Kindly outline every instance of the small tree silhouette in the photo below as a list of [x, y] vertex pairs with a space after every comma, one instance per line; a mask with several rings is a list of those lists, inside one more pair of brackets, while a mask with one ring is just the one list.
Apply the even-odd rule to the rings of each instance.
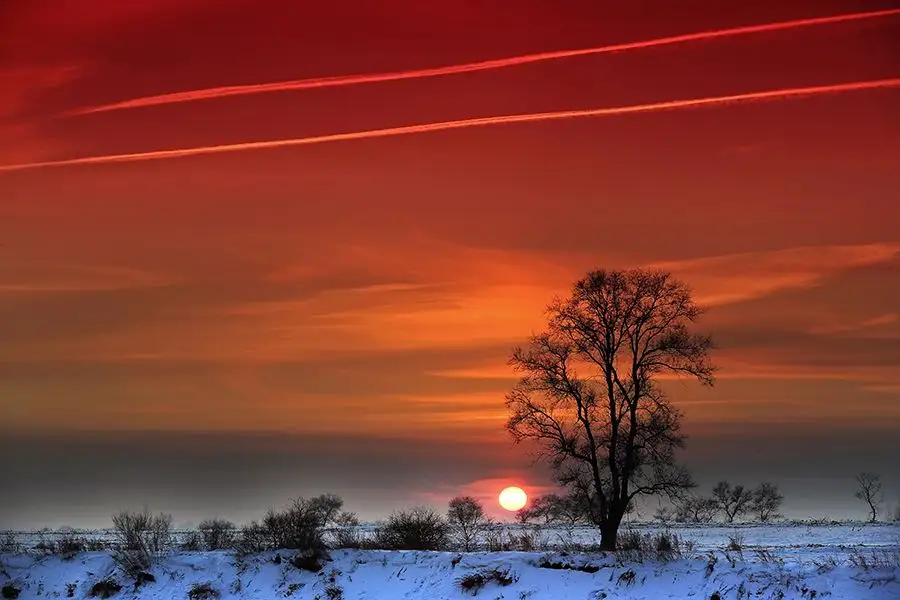
[[873, 523], [877, 520], [878, 510], [882, 500], [881, 492], [882, 486], [880, 476], [874, 473], [868, 472], [861, 472], [856, 475], [855, 479], [859, 487], [854, 496], [867, 504], [871, 513], [869, 521]]
[[784, 496], [780, 493], [776, 485], [765, 481], [752, 491], [752, 498], [749, 510], [754, 513], [761, 522], [768, 522], [779, 517], [778, 509], [779, 509], [784, 500]]
[[464, 551], [471, 551], [477, 543], [479, 534], [490, 525], [490, 521], [485, 515], [483, 505], [477, 500], [469, 496], [460, 496], [452, 499], [449, 503], [447, 520], [451, 530], [459, 539]]
[[712, 495], [719, 508], [723, 512], [728, 523], [733, 523], [736, 518], [744, 514], [750, 509], [753, 498], [753, 493], [742, 485], [737, 485], [732, 487], [730, 483], [726, 481], [719, 481], [713, 489]]

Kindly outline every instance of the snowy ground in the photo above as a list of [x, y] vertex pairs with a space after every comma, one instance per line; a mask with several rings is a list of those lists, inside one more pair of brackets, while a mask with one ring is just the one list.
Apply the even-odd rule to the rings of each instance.
[[[19, 600], [54, 598], [88, 598], [94, 584], [110, 576], [124, 587], [112, 597], [152, 600], [220, 598], [224, 599], [270, 600], [284, 598], [332, 600], [371, 599], [425, 600], [460, 599], [476, 596], [490, 600], [594, 600], [681, 599], [738, 598], [895, 600], [900, 597], [900, 567], [866, 568], [838, 565], [825, 569], [774, 562], [744, 561], [717, 551], [714, 562], [708, 554], [673, 562], [618, 562], [614, 557], [600, 554], [522, 553], [446, 553], [340, 550], [332, 553], [332, 559], [319, 573], [303, 572], [270, 552], [240, 559], [228, 552], [173, 553], [150, 570], [156, 581], [135, 589], [134, 584], [118, 573], [108, 553], [83, 553], [68, 560], [56, 556], [39, 558], [25, 555], [4, 556], [0, 583], [21, 590]], [[479, 574], [489, 579], [481, 589], [463, 589], [467, 577], [475, 583]], [[210, 590], [205, 596], [191, 590]]]
[[[561, 552], [559, 545], [573, 541], [588, 544], [598, 541], [594, 529], [544, 529], [535, 536], [548, 548], [556, 545], [556, 550], [529, 552], [434, 553], [345, 550], [333, 551], [331, 560], [318, 574], [300, 570], [289, 563], [291, 552], [270, 552], [241, 559], [228, 552], [176, 552], [163, 559], [150, 570], [156, 581], [138, 587], [118, 572], [108, 552], [85, 552], [68, 559], [34, 553], [0, 556], [0, 586], [10, 586], [7, 591], [20, 590], [19, 600], [54, 598], [88, 598], [94, 584], [109, 577], [124, 587], [113, 597], [151, 600], [192, 599], [191, 590], [208, 583], [210, 598], [260, 600], [287, 598], [328, 600], [377, 599], [460, 599], [474, 596], [490, 600], [645, 599], [723, 599], [797, 599], [900, 600], [900, 525], [794, 525], [684, 526], [668, 528], [692, 546], [683, 559], [671, 562], [642, 561], [597, 553]], [[476, 585], [480, 574], [487, 579], [482, 589], [464, 589], [462, 582], [468, 577]], [[726, 551], [731, 536], [742, 538], [743, 552]], [[643, 534], [664, 530], [656, 525], [632, 525]], [[512, 526], [500, 531], [504, 535], [520, 535], [524, 530]], [[93, 532], [94, 537], [108, 537], [108, 532]], [[37, 538], [25, 536], [19, 541], [34, 542]]]

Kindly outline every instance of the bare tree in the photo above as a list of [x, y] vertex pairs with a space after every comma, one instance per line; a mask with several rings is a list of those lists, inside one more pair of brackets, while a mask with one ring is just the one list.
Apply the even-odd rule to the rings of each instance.
[[690, 332], [688, 326], [703, 313], [693, 302], [690, 290], [668, 273], [636, 269], [624, 271], [593, 271], [574, 284], [570, 298], [555, 300], [548, 309], [547, 330], [532, 337], [527, 347], [516, 349], [510, 362], [523, 377], [506, 398], [511, 415], [506, 426], [516, 441], [537, 441], [541, 458], [549, 460], [558, 481], [585, 510], [601, 533], [601, 548], [615, 550], [619, 525], [637, 495], [676, 494], [694, 485], [686, 469], [675, 463], [675, 451], [683, 446], [684, 437], [680, 432], [680, 413], [665, 396], [655, 380], [664, 372], [690, 376], [711, 386], [714, 370], [709, 359], [710, 337]]
[[726, 481], [719, 481], [713, 489], [712, 496], [717, 504], [719, 509], [723, 512], [728, 523], [733, 523], [736, 518], [744, 514], [751, 508], [753, 497], [751, 490], [747, 489], [742, 485], [737, 485], [732, 487], [730, 483]]
[[582, 523], [589, 516], [589, 510], [579, 502], [578, 498], [572, 495], [561, 496], [557, 494], [551, 493], [537, 497], [526, 507], [517, 512], [516, 517], [520, 523], [525, 524], [537, 521], [544, 525], [554, 525], [558, 524], [572, 526]]
[[719, 510], [719, 504], [715, 499], [693, 495], [686, 495], [683, 497], [672, 500], [674, 508], [673, 521], [680, 523], [711, 523]]
[[879, 475], [869, 472], [861, 472], [856, 475], [855, 479], [859, 487], [854, 496], [867, 504], [871, 513], [869, 521], [873, 523], [877, 520], [878, 510], [883, 499], [881, 495], [882, 485], [881, 480]]
[[752, 491], [752, 499], [750, 504], [749, 511], [755, 514], [760, 522], [768, 522], [781, 516], [778, 511], [784, 500], [784, 496], [779, 491], [777, 486], [768, 482], [763, 482]]
[[483, 532], [490, 524], [490, 520], [486, 517], [482, 503], [474, 498], [467, 496], [461, 496], [450, 499], [448, 510], [447, 519], [451, 532], [455, 534], [463, 545], [463, 550], [467, 552], [472, 550], [477, 542], [479, 534]]

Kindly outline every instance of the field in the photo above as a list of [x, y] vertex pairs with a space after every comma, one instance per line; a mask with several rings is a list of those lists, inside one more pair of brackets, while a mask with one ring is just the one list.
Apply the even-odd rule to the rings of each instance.
[[[34, 552], [2, 555], [1, 581], [10, 590], [20, 590], [19, 599], [88, 598], [94, 585], [109, 577], [123, 586], [114, 596], [147, 600], [211, 598], [261, 600], [284, 598], [331, 600], [371, 599], [453, 599], [471, 597], [511, 600], [698, 598], [743, 599], [811, 599], [820, 598], [874, 600], [900, 599], [900, 525], [818, 524], [669, 527], [685, 547], [680, 556], [663, 560], [651, 553], [622, 553], [618, 556], [572, 549], [597, 540], [591, 529], [546, 528], [534, 531], [511, 526], [493, 532], [494, 538], [510, 543], [529, 532], [534, 551], [424, 552], [416, 551], [336, 550], [318, 573], [300, 569], [289, 562], [294, 552], [267, 552], [240, 557], [229, 551], [199, 552], [172, 551], [150, 569], [155, 581], [137, 587], [117, 571], [109, 552], [85, 552], [70, 556], [44, 555]], [[30, 532], [19, 537], [26, 546], [52, 539], [56, 532]], [[664, 531], [657, 525], [631, 525], [631, 529], [643, 535]], [[109, 538], [110, 532], [89, 532], [96, 538]]]

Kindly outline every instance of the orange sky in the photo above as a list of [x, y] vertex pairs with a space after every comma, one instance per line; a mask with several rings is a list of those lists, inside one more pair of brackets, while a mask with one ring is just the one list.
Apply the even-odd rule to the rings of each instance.
[[[713, 391], [672, 383], [696, 446], [700, 482], [725, 477], [707, 459], [742, 435], [754, 445], [776, 429], [787, 439], [806, 436], [828, 464], [829, 441], [842, 427], [879, 442], [877, 454], [896, 454], [900, 404], [900, 90], [884, 89], [753, 104], [471, 129], [147, 162], [0, 172], [0, 434], [78, 438], [92, 431], [118, 432], [324, 435], [346, 450], [346, 465], [366, 461], [359, 439], [396, 449], [419, 440], [435, 446], [436, 465], [450, 462], [460, 445], [473, 449], [464, 470], [390, 484], [395, 493], [359, 492], [337, 466], [329, 484], [359, 510], [479, 488], [518, 478], [546, 484], [512, 448], [504, 431], [503, 395], [513, 384], [505, 364], [511, 348], [540, 326], [542, 308], [587, 269], [654, 265], [670, 269], [687, 281], [710, 310], [701, 323], [717, 340], [721, 379]], [[622, 106], [900, 77], [900, 16], [541, 63], [435, 78], [242, 96], [73, 116], [70, 111], [146, 96], [222, 86], [417, 69], [794, 19], [890, 8], [891, 2], [776, 1], [724, 7], [698, 2], [522, 2], [512, 11], [504, 3], [388, 1], [300, 8], [305, 2], [30, 0], [0, 6], [0, 165], [322, 135], [488, 116]], [[42, 487], [25, 457], [13, 517], [34, 520], [24, 499]], [[809, 462], [772, 475], [801, 497]], [[867, 465], [849, 461], [826, 475], [842, 482]], [[88, 498], [73, 519], [96, 512], [97, 502]], [[266, 501], [310, 488], [301, 482]], [[829, 510], [853, 510], [852, 495]], [[795, 510], [818, 511], [819, 505], [798, 503]], [[888, 480], [885, 487], [900, 494], [900, 481]], [[769, 475], [764, 465], [746, 477]]]

